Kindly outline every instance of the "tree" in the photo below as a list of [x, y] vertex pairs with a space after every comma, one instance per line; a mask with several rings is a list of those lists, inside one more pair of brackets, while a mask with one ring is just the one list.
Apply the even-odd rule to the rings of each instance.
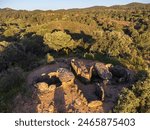
[[133, 90], [135, 94], [136, 96], [137, 94], [137, 96], [140, 100], [140, 105], [138, 109], [139, 109], [139, 112], [144, 112], [142, 113], [149, 112], [150, 112], [150, 78], [148, 77], [144, 80], [146, 81], [138, 81], [133, 88]]
[[10, 68], [4, 72], [2, 73], [0, 73], [0, 96], [1, 94], [0, 99], [0, 112], [11, 112], [12, 106], [13, 108], [12, 101], [15, 96], [16, 96], [19, 91], [21, 91], [23, 84], [25, 81], [25, 76], [23, 70], [21, 68], [15, 67], [17, 68]]
[[147, 77], [145, 77], [145, 73], [143, 76], [138, 76], [142, 78], [139, 80], [132, 86], [131, 90], [127, 89], [129, 88], [124, 88], [121, 93], [119, 97], [118, 102], [114, 109], [114, 112], [139, 112], [143, 113], [148, 112], [149, 114], [150, 110], [150, 76], [148, 71]]
[[118, 102], [114, 109], [114, 112], [118, 112], [125, 113], [133, 112], [133, 113], [137, 112], [137, 108], [139, 105], [140, 100], [138, 99], [132, 91], [127, 88], [124, 88], [121, 92], [121, 93], [119, 97]]
[[150, 32], [146, 32], [142, 34], [138, 37], [138, 41], [139, 41], [137, 45], [138, 48], [140, 53], [141, 53], [144, 58], [144, 59], [148, 59], [150, 55]]
[[132, 53], [130, 51], [130, 47], [129, 47], [132, 42], [132, 41], [129, 36], [128, 36], [121, 32], [115, 31], [111, 32], [99, 32], [99, 36], [96, 39], [97, 42], [94, 44], [92, 46], [90, 50], [92, 51], [101, 53], [106, 54], [110, 56], [123, 56], [124, 54], [128, 54]]
[[73, 49], [75, 47], [75, 43], [72, 39], [70, 35], [69, 35], [64, 32], [60, 31], [56, 31], [52, 33], [46, 33], [44, 36], [44, 43], [51, 49], [58, 51], [62, 49], [67, 48]]

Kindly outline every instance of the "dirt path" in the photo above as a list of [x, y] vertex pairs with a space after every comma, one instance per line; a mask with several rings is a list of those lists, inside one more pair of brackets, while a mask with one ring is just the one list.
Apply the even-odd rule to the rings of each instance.
[[42, 74], [48, 74], [50, 72], [57, 72], [55, 71], [59, 68], [66, 68], [70, 69], [70, 67], [68, 61], [66, 61], [66, 60], [62, 58], [63, 59], [59, 58], [61, 59], [57, 59], [55, 64], [48, 65], [42, 66], [38, 68], [37, 68], [30, 73], [27, 78], [27, 85], [33, 85], [36, 80], [41, 77]]

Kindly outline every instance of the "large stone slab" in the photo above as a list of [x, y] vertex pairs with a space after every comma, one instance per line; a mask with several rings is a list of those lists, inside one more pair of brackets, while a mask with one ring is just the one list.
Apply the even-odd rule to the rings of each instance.
[[107, 66], [106, 68], [106, 65], [102, 63], [98, 62], [96, 63], [95, 64], [95, 69], [97, 72], [100, 78], [105, 79], [103, 80], [108, 80], [112, 79], [112, 75], [108, 68]]
[[74, 82], [75, 78], [74, 74], [69, 70], [64, 68], [59, 68], [57, 71], [59, 80], [63, 83], [64, 82]]
[[82, 80], [84, 82], [90, 82], [91, 80], [93, 68], [93, 65], [87, 64], [83, 62], [85, 61], [78, 59], [72, 59], [71, 62], [71, 66], [78, 77], [79, 76]]

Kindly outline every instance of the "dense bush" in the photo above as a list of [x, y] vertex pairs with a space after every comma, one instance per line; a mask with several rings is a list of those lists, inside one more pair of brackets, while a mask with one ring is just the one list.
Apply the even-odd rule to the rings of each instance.
[[147, 112], [150, 113], [150, 78], [149, 77], [144, 81], [138, 81], [133, 88], [133, 90], [136, 95], [139, 99], [140, 100], [140, 104], [138, 108], [138, 112], [143, 112], [143, 113]]
[[24, 74], [22, 70], [23, 69], [17, 68], [11, 68], [6, 71], [1, 73], [0, 74], [0, 96], [1, 94], [0, 99], [0, 112], [10, 112], [12, 106], [11, 102], [13, 101], [14, 96], [16, 96], [16, 95], [22, 88], [23, 82], [24, 84], [24, 78], [25, 80]]
[[150, 112], [150, 79], [149, 74], [147, 78], [145, 78], [145, 76], [135, 84], [132, 87], [130, 91], [128, 88], [124, 88], [121, 93], [118, 100], [117, 104], [114, 109], [114, 112], [139, 112], [141, 113]]
[[51, 33], [46, 33], [44, 36], [44, 43], [50, 47], [48, 48], [58, 51], [64, 48], [69, 48], [73, 49], [75, 46], [75, 42], [70, 38], [72, 37], [64, 32], [60, 31], [56, 32], [58, 31]]
[[114, 32], [110, 32], [104, 33], [106, 32], [101, 32], [96, 35], [98, 35], [96, 39], [96, 43], [92, 46], [90, 50], [92, 51], [101, 53], [106, 54], [110, 56], [123, 56], [127, 54], [131, 54], [130, 45], [132, 42], [131, 38], [129, 36], [125, 35], [121, 32], [113, 31]]
[[137, 112], [137, 109], [139, 105], [140, 100], [138, 99], [132, 91], [127, 88], [124, 88], [121, 93], [119, 97], [118, 102], [114, 109], [114, 112], [125, 113], [129, 112], [130, 113], [132, 112], [133, 113]]

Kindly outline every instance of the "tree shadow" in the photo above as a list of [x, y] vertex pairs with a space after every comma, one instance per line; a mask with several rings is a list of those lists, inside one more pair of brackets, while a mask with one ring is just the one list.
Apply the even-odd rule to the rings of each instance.
[[2, 49], [4, 50], [0, 52], [0, 64], [1, 62], [0, 68], [0, 72], [5, 70], [11, 66], [11, 67], [16, 66], [18, 66], [24, 69], [25, 70], [30, 70], [34, 68], [39, 66], [41, 64], [37, 62], [40, 56], [41, 57], [45, 57], [45, 53], [44, 49], [45, 45], [43, 43], [43, 37], [34, 33], [26, 33], [23, 38], [19, 39], [19, 41], [15, 42], [11, 40], [11, 42], [8, 42], [10, 40], [6, 39], [4, 40], [10, 44]]
[[25, 48], [25, 50], [27, 53], [29, 53], [27, 52], [32, 53], [38, 56], [43, 56], [45, 53], [44, 49], [45, 45], [43, 44], [44, 40], [43, 42], [43, 36], [39, 35], [37, 35], [37, 34], [33, 32], [30, 32], [24, 35], [24, 36], [20, 41], [23, 45]]
[[[64, 29], [64, 32], [71, 36], [73, 40], [77, 41], [78, 40], [82, 39], [83, 41], [84, 42], [89, 44], [93, 44], [95, 41], [95, 39], [90, 35], [84, 33], [84, 31], [80, 31], [80, 33], [73, 33], [66, 29]], [[50, 32], [52, 33], [56, 31], [62, 31], [58, 29], [55, 29]]]
[[83, 42], [90, 44], [93, 44], [95, 42], [95, 38], [94, 40], [93, 37], [90, 35], [84, 33], [84, 31], [80, 31], [80, 33], [73, 33], [66, 29], [64, 31], [71, 36], [73, 40], [78, 40], [83, 39]]

